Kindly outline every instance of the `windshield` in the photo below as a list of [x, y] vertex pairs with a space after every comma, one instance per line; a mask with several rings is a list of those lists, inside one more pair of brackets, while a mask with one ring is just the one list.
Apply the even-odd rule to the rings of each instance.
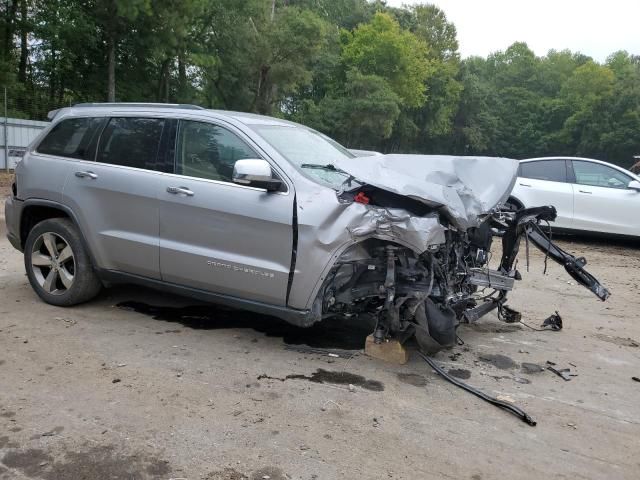
[[349, 177], [346, 173], [331, 167], [336, 160], [354, 158], [355, 156], [346, 149], [328, 137], [317, 132], [301, 127], [282, 125], [260, 125], [250, 125], [258, 133], [285, 158], [296, 167], [313, 179], [338, 190]]

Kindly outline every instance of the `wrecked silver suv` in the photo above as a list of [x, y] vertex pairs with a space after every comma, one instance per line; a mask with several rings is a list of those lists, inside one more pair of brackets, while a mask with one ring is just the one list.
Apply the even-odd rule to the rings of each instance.
[[[235, 307], [273, 315], [300, 326], [309, 326], [330, 316], [375, 318], [375, 340], [416, 338], [424, 351], [431, 353], [454, 343], [459, 322], [473, 322], [494, 309], [505, 321], [516, 321], [519, 315], [505, 305], [506, 296], [520, 277], [514, 263], [522, 237], [565, 267], [569, 274], [604, 301], [610, 293], [584, 270], [585, 259], [575, 258], [550, 242], [540, 224], [555, 220], [553, 206], [522, 210], [507, 218], [497, 208], [507, 199], [515, 181], [518, 163], [512, 159], [406, 155], [379, 155], [359, 158], [327, 137], [298, 124], [250, 114], [207, 110], [192, 106], [140, 104], [85, 104], [52, 112], [53, 124], [31, 145], [17, 168], [13, 192], [5, 204], [8, 236], [14, 246], [23, 251], [28, 278], [40, 298], [54, 305], [67, 306], [90, 300], [104, 284], [137, 283]], [[503, 252], [497, 269], [488, 268], [493, 227], [503, 229]]]

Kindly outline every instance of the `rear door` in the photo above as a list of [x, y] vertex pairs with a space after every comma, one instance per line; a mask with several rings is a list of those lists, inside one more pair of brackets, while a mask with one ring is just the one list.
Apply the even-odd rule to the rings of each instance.
[[554, 225], [561, 228], [572, 228], [574, 210], [573, 199], [573, 190], [571, 184], [567, 182], [568, 178], [567, 162], [563, 159], [555, 159], [551, 160], [544, 160], [524, 161], [520, 163], [519, 174], [513, 194], [527, 207], [532, 207], [552, 205], [556, 208], [558, 215]]
[[[281, 193], [234, 184], [231, 178], [235, 160], [250, 158], [264, 158], [249, 137], [231, 125], [206, 121], [180, 120], [175, 149], [175, 174], [163, 176], [158, 192], [160, 203], [160, 265], [163, 281], [221, 294], [278, 305], [286, 304], [286, 294], [293, 249], [293, 218], [294, 192], [291, 184]], [[286, 181], [273, 162], [273, 171]]]
[[99, 140], [95, 160], [77, 160], [69, 174], [64, 191], [64, 203], [72, 208], [99, 267], [156, 279], [160, 279], [159, 256], [159, 221], [157, 191], [162, 173], [162, 138], [169, 138], [172, 121], [160, 118], [124, 117], [108, 118]]
[[627, 187], [633, 178], [617, 169], [599, 163], [579, 160], [572, 160], [574, 180], [575, 202], [575, 213], [574, 228], [580, 230], [627, 235], [640, 235], [640, 222], [637, 217], [640, 210], [640, 193]]

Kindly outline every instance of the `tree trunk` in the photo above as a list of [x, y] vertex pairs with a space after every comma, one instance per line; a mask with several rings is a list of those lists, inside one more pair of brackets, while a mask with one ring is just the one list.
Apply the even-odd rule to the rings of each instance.
[[183, 53], [180, 53], [178, 57], [178, 102], [184, 103], [188, 103], [192, 100], [187, 97], [187, 83], [186, 66], [184, 60]]
[[16, 20], [17, 1], [13, 1], [5, 0], [5, 16], [4, 45], [4, 60], [9, 62], [13, 48], [13, 37]]
[[28, 15], [27, 0], [21, 0], [21, 24], [20, 57], [18, 79], [22, 84], [26, 83], [26, 75], [28, 55], [28, 22], [27, 17]]
[[110, 33], [107, 40], [107, 45], [108, 53], [107, 51], [108, 71], [107, 100], [107, 102], [115, 102], [115, 49], [116, 51], [115, 39], [113, 38], [113, 34]]
[[56, 77], [57, 79], [56, 71], [56, 67], [57, 63], [55, 45], [52, 41], [51, 48], [51, 64], [52, 64], [50, 73], [49, 84], [49, 98], [52, 104], [55, 97]]
[[169, 103], [169, 92], [170, 68], [171, 58], [166, 58], [162, 63], [160, 71], [160, 77], [158, 85], [157, 98], [160, 102]]

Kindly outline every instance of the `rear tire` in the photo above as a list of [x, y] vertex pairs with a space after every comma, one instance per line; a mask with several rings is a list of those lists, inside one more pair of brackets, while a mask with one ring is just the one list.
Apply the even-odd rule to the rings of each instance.
[[25, 244], [24, 255], [25, 267], [30, 284], [39, 297], [47, 303], [58, 306], [73, 306], [87, 301], [95, 297], [101, 289], [102, 285], [92, 266], [91, 260], [81, 238], [76, 226], [67, 218], [55, 218], [45, 220], [35, 225], [29, 233]]

